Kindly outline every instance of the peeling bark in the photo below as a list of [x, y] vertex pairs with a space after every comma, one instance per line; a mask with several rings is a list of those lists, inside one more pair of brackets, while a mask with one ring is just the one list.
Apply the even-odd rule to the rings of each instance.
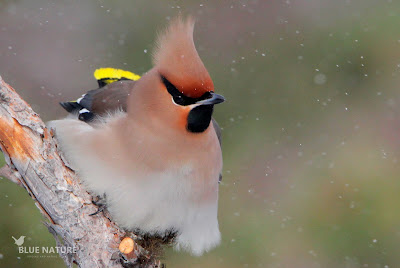
[[[59, 253], [68, 267], [72, 267], [72, 263], [76, 263], [81, 267], [120, 267], [124, 266], [137, 267], [160, 267], [160, 262], [151, 258], [152, 254], [135, 243], [134, 252], [125, 255], [119, 251], [119, 244], [127, 234], [113, 222], [103, 212], [93, 216], [88, 215], [97, 211], [97, 207], [92, 202], [92, 198], [83, 188], [74, 172], [66, 165], [57, 149], [57, 142], [50, 131], [40, 118], [24, 100], [17, 94], [15, 90], [3, 81], [0, 76], [0, 148], [4, 154], [7, 165], [0, 169], [0, 175], [8, 178], [12, 181], [25, 188], [41, 212], [49, 220], [45, 224], [56, 240], [58, 246], [74, 247], [78, 249], [75, 253]], [[137, 237], [133, 234], [129, 234], [135, 241]]]

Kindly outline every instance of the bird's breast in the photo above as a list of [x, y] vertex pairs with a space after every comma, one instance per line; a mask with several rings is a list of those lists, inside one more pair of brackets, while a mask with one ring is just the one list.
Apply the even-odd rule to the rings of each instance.
[[167, 193], [171, 196], [178, 194], [194, 201], [207, 202], [205, 201], [215, 202], [218, 197], [218, 181], [222, 166], [222, 155], [218, 139], [212, 126], [202, 133], [195, 133], [171, 134], [166, 131], [147, 128], [140, 125], [133, 125], [133, 127], [123, 132], [116, 132], [115, 129], [125, 129], [120, 127], [109, 128], [109, 132], [92, 139], [93, 144], [92, 148], [96, 148], [97, 154], [107, 166], [112, 166], [114, 170], [118, 170], [119, 176], [112, 176], [124, 178], [143, 185], [150, 182], [153, 187], [160, 187], [173, 186], [166, 189], [159, 189], [160, 192]]

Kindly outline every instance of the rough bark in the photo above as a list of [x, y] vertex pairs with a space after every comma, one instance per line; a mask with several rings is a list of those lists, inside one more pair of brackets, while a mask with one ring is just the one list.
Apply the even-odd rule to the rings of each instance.
[[[4, 154], [7, 165], [0, 170], [0, 176], [4, 176], [26, 189], [41, 212], [48, 220], [45, 224], [54, 236], [58, 246], [66, 246], [78, 248], [75, 254], [60, 254], [67, 266], [71, 267], [72, 263], [76, 263], [81, 267], [121, 267], [122, 263], [142, 267], [158, 267], [160, 262], [149, 258], [152, 254], [134, 243], [134, 249], [128, 254], [121, 253], [118, 248], [126, 233], [101, 212], [94, 216], [88, 215], [97, 211], [97, 206], [92, 204], [92, 197], [83, 189], [78, 178], [63, 160], [57, 148], [57, 142], [50, 131], [40, 118], [24, 100], [17, 94], [15, 90], [3, 81], [0, 76], [0, 148]], [[136, 239], [135, 234], [129, 234], [132, 238]]]

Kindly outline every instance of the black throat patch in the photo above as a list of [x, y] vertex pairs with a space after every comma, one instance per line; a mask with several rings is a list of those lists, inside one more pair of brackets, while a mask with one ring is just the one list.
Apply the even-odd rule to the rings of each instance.
[[213, 111], [213, 109], [214, 105], [201, 105], [192, 109], [189, 113], [187, 120], [187, 125], [186, 127], [188, 131], [195, 133], [200, 133], [206, 130], [208, 127], [210, 123]]

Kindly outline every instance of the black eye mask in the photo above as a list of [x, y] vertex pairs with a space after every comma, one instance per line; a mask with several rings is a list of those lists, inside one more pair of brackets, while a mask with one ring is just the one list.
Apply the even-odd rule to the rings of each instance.
[[194, 104], [199, 101], [207, 99], [212, 97], [211, 92], [207, 92], [202, 95], [201, 97], [195, 98], [188, 97], [186, 96], [181, 92], [170, 82], [162, 75], [161, 74], [161, 79], [163, 83], [166, 87], [169, 93], [173, 98], [174, 102], [178, 105], [185, 106], [189, 105]]

